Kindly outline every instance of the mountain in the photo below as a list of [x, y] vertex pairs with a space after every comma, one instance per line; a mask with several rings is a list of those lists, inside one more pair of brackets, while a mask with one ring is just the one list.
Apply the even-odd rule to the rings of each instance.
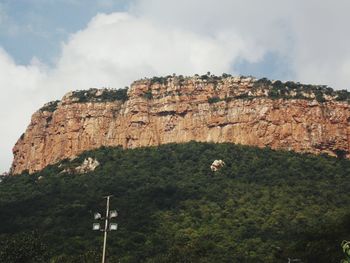
[[52, 102], [35, 112], [27, 129], [13, 148], [14, 158], [11, 173], [18, 174], [27, 171], [32, 173], [66, 158], [73, 158], [84, 151], [98, 148], [102, 146], [120, 146], [128, 148], [186, 142], [193, 140], [201, 142], [230, 142], [238, 144], [266, 147], [318, 154], [324, 153], [334, 156], [350, 158], [350, 113], [349, 109], [350, 93], [346, 91], [335, 91], [324, 86], [307, 85], [291, 82], [272, 81], [265, 79], [258, 80], [251, 77], [235, 77], [225, 74], [220, 77], [208, 75], [188, 77], [178, 76], [157, 77], [135, 81], [129, 89], [92, 89], [84, 91], [74, 91], [67, 94], [59, 101]]
[[[111, 208], [118, 211], [118, 232], [109, 232], [107, 255], [110, 263], [124, 262], [171, 263], [253, 262], [276, 263], [288, 262], [288, 258], [306, 263], [338, 263], [343, 257], [340, 243], [350, 237], [350, 186], [349, 182], [350, 160], [331, 157], [324, 155], [297, 154], [291, 151], [277, 151], [269, 149], [223, 143], [218, 144], [191, 142], [183, 144], [168, 144], [155, 147], [144, 147], [133, 149], [123, 149], [119, 147], [104, 147], [83, 153], [73, 160], [65, 160], [30, 175], [7, 176], [0, 184], [0, 262], [13, 263], [23, 262], [88, 263], [99, 262], [103, 237], [101, 232], [92, 231], [93, 213], [105, 211], [105, 195], [112, 194]], [[92, 171], [83, 174], [79, 168], [90, 158], [100, 164]], [[212, 172], [210, 166], [214, 160], [223, 160], [226, 165], [217, 172]]]

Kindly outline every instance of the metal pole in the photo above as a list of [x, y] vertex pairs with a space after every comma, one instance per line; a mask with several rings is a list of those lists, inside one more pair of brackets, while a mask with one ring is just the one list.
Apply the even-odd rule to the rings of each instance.
[[106, 251], [107, 235], [108, 229], [109, 213], [109, 204], [110, 196], [107, 196], [106, 213], [105, 221], [104, 234], [103, 252], [102, 257], [102, 263], [105, 263]]

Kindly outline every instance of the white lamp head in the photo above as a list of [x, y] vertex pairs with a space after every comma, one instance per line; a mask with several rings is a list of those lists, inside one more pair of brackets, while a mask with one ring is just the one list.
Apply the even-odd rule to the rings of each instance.
[[97, 220], [101, 219], [102, 217], [100, 213], [94, 213], [94, 219]]
[[118, 224], [116, 223], [110, 223], [109, 228], [110, 231], [114, 231], [118, 229]]
[[109, 216], [111, 218], [116, 218], [118, 216], [118, 212], [115, 210], [111, 210]]
[[96, 231], [100, 230], [100, 223], [93, 223], [93, 230]]

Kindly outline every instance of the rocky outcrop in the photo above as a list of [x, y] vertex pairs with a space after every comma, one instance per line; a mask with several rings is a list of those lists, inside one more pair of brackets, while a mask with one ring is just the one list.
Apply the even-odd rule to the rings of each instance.
[[[83, 174], [94, 171], [100, 164], [97, 160], [90, 157], [89, 157], [85, 159], [84, 160], [81, 164], [76, 166], [77, 167], [67, 167], [60, 171], [60, 173], [77, 174]], [[61, 164], [60, 163], [59, 168], [61, 168], [64, 166]]]
[[154, 146], [167, 143], [179, 143], [193, 140], [203, 142], [228, 142], [261, 147], [267, 147], [317, 154], [324, 153], [334, 156], [350, 158], [350, 117], [347, 91], [335, 92], [328, 88], [290, 82], [284, 83], [250, 78], [225, 76], [219, 77], [207, 76], [154, 78], [134, 82], [128, 90], [112, 90], [106, 89], [71, 92], [65, 95], [61, 101], [52, 102], [35, 112], [27, 129], [13, 148], [14, 158], [11, 174], [18, 174], [26, 170], [32, 173], [66, 158], [71, 158], [85, 151], [104, 146], [120, 146], [127, 148], [146, 146]]
[[216, 172], [218, 171], [225, 166], [225, 163], [221, 160], [215, 160], [211, 165], [210, 167], [211, 171]]
[[74, 171], [80, 174], [84, 174], [95, 170], [100, 164], [97, 160], [90, 157], [89, 157], [85, 159], [81, 165], [76, 167]]

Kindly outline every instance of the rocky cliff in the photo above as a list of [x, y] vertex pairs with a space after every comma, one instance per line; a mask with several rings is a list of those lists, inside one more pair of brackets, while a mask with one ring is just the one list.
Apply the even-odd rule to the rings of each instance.
[[59, 101], [48, 103], [34, 114], [26, 131], [13, 148], [14, 158], [11, 173], [18, 174], [26, 170], [32, 173], [65, 158], [71, 158], [85, 151], [103, 146], [121, 146], [127, 148], [185, 142], [193, 140], [207, 142], [229, 142], [262, 147], [268, 146], [274, 149], [281, 149], [318, 154], [323, 153], [335, 156], [350, 158], [350, 130], [349, 91], [334, 91], [328, 87], [307, 85], [291, 82], [270, 81], [266, 79], [259, 80], [249, 77], [234, 77], [225, 74], [221, 77], [207, 75], [190, 77], [174, 76], [139, 80], [133, 83], [129, 89], [116, 90], [106, 89], [93, 89], [68, 93]]

